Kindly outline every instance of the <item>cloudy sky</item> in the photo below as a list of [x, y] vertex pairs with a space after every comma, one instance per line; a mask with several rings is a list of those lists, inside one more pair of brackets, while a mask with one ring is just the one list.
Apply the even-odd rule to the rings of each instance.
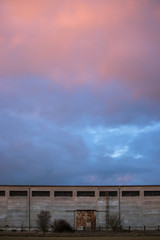
[[18, 0], [0, 0], [0, 155], [0, 184], [79, 185], [152, 184], [160, 184], [160, 0], [154, 0]]

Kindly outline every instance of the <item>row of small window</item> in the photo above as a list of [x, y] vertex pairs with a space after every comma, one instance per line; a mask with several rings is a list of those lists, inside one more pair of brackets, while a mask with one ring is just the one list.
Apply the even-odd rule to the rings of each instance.
[[[72, 197], [73, 193], [72, 191], [54, 191], [54, 196], [57, 197]], [[32, 191], [32, 197], [50, 197], [50, 191]], [[77, 191], [77, 197], [95, 197], [95, 191]], [[117, 191], [99, 191], [99, 196], [102, 197], [108, 197], [106, 196], [113, 197], [117, 197]], [[140, 196], [140, 191], [122, 191], [122, 197], [129, 197]], [[10, 191], [9, 193], [11, 197], [18, 196], [27, 196], [27, 191]], [[160, 191], [144, 191], [144, 196], [160, 196]], [[5, 196], [5, 191], [0, 191], [0, 196]]]

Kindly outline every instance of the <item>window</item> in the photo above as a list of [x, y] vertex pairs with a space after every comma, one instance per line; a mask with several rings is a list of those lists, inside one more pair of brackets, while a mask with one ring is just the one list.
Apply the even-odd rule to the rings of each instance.
[[160, 196], [160, 191], [144, 191], [144, 196]]
[[27, 191], [10, 191], [10, 196], [13, 197], [17, 197], [15, 196], [19, 197], [23, 197], [27, 196]]
[[94, 197], [95, 196], [95, 192], [93, 191], [77, 191], [77, 196], [80, 197]]
[[140, 192], [138, 191], [122, 191], [122, 196], [125, 197], [129, 197], [140, 196]]
[[72, 197], [72, 191], [54, 191], [54, 196], [57, 197]]
[[5, 196], [5, 191], [0, 191], [0, 196]]
[[100, 197], [110, 196], [111, 197], [116, 197], [117, 195], [117, 191], [100, 191], [99, 194]]
[[32, 196], [35, 197], [50, 197], [50, 191], [32, 191]]

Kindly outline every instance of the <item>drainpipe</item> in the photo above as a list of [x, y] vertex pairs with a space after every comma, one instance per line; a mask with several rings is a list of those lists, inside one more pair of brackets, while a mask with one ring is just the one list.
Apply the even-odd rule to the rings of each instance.
[[28, 228], [30, 231], [30, 187], [29, 185], [28, 198]]
[[121, 204], [120, 199], [121, 195], [120, 197], [121, 192], [120, 191], [120, 186], [119, 188], [119, 219], [121, 219]]

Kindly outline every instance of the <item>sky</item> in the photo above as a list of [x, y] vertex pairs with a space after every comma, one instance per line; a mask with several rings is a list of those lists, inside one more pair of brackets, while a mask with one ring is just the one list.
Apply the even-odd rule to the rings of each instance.
[[141, 185], [160, 184], [160, 0], [154, 0], [4, 0], [0, 0], [0, 155], [0, 184], [31, 185]]

